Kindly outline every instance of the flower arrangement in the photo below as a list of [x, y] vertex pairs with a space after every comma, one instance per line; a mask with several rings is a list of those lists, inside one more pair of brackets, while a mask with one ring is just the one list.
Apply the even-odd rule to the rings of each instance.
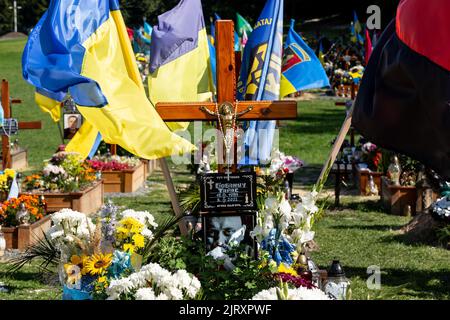
[[303, 161], [293, 156], [287, 156], [283, 153], [278, 150], [272, 151], [270, 164], [267, 168], [258, 167], [254, 168], [259, 179], [260, 192], [266, 195], [270, 192], [274, 193], [280, 191], [282, 184], [286, 178], [287, 174], [293, 174], [299, 169], [304, 166]]
[[91, 185], [96, 179], [95, 171], [89, 163], [83, 159], [78, 153], [57, 152], [50, 160], [45, 162], [41, 174], [35, 174], [25, 177], [23, 184], [24, 189], [29, 192], [38, 191], [65, 192], [73, 192], [82, 190]]
[[102, 209], [99, 217], [94, 220], [82, 213], [67, 209], [63, 209], [52, 216], [53, 225], [46, 234], [46, 238], [53, 252], [59, 252], [59, 265], [58, 270], [61, 283], [64, 287], [63, 294], [63, 299], [171, 299], [194, 298], [200, 289], [200, 284], [198, 280], [183, 270], [179, 270], [173, 274], [154, 263], [142, 267], [143, 257], [146, 249], [154, 239], [155, 231], [158, 226], [150, 212], [129, 210], [118, 212], [118, 208], [109, 204]]
[[378, 171], [382, 161], [382, 152], [380, 148], [376, 145], [372, 143], [368, 142], [362, 145], [361, 149], [363, 153], [363, 161], [367, 164], [369, 169], [373, 171]]
[[314, 239], [314, 232], [311, 230], [314, 222], [314, 215], [320, 211], [316, 204], [318, 194], [315, 190], [301, 197], [301, 201], [292, 207], [288, 200], [285, 199], [284, 194], [280, 194], [276, 197], [272, 196], [267, 198], [263, 206], [259, 211], [257, 215], [257, 225], [251, 234], [256, 240], [260, 246], [261, 250], [267, 252], [269, 260], [274, 260], [277, 264], [284, 263], [288, 265], [292, 265], [299, 252], [301, 252], [305, 244]]
[[310, 289], [303, 287], [294, 288], [290, 288], [286, 285], [281, 285], [281, 288], [277, 287], [274, 287], [267, 290], [264, 290], [256, 294], [251, 300], [331, 300], [324, 292], [319, 289], [315, 288], [310, 288]]
[[131, 157], [113, 155], [111, 156], [97, 156], [90, 160], [88, 162], [94, 170], [99, 171], [122, 171], [131, 169], [139, 165], [141, 162], [138, 158]]
[[44, 218], [45, 214], [45, 210], [43, 208], [45, 207], [45, 203], [40, 203], [38, 196], [23, 195], [18, 198], [13, 198], [6, 201], [1, 204], [0, 209], [0, 225], [7, 227], [15, 227], [19, 225], [19, 223], [16, 219], [16, 215], [19, 209], [19, 204], [23, 203], [30, 214], [30, 218], [29, 223], [34, 223]]
[[108, 300], [131, 299], [140, 300], [173, 300], [194, 299], [200, 291], [201, 285], [197, 278], [189, 274], [184, 270], [179, 270], [174, 273], [172, 273], [155, 263], [151, 263], [141, 268], [141, 270], [121, 279], [113, 280], [106, 290], [108, 296]]

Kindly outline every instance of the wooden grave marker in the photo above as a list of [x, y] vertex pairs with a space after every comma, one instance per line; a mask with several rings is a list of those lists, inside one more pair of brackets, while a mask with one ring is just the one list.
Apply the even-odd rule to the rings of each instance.
[[[282, 120], [297, 119], [297, 101], [236, 101], [237, 78], [239, 73], [237, 66], [234, 48], [234, 23], [230, 20], [218, 20], [216, 25], [217, 83], [217, 102], [184, 102], [156, 103], [156, 110], [165, 122], [189, 122], [194, 121], [217, 122], [217, 128], [222, 131], [225, 146], [217, 139], [218, 145], [219, 173], [216, 177], [217, 179], [226, 172], [229, 179], [231, 174], [237, 174], [236, 129], [236, 121], [241, 120]], [[181, 222], [180, 227], [182, 233], [186, 233], [186, 226]], [[182, 215], [179, 207], [174, 211], [178, 215]], [[234, 157], [230, 160], [231, 147], [234, 152]], [[225, 165], [222, 165], [225, 152]], [[224, 212], [230, 214], [233, 210]], [[171, 180], [169, 175], [166, 181]], [[235, 213], [241, 209], [233, 211]]]
[[[9, 89], [9, 83], [3, 79], [1, 85], [1, 103], [3, 108], [4, 114], [4, 118], [8, 119], [12, 118], [11, 104], [17, 104], [22, 102], [18, 99], [11, 99]], [[10, 139], [8, 135], [2, 135], [2, 166], [3, 170], [7, 168], [12, 168], [12, 160]], [[32, 122], [18, 122], [18, 130], [25, 130], [42, 129], [42, 121], [34, 121]]]

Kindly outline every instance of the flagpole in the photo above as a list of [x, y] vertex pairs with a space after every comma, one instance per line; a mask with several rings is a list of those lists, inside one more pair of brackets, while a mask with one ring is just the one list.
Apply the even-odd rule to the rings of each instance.
[[350, 129], [351, 126], [354, 107], [354, 102], [344, 121], [337, 138], [327, 160], [322, 169], [322, 171], [317, 181], [316, 186], [320, 186], [322, 182], [325, 183], [328, 177], [330, 171], [329, 168], [333, 165], [342, 146], [345, 140], [345, 138]]
[[57, 122], [58, 129], [63, 146], [65, 144], [63, 130], [62, 130], [60, 121]]

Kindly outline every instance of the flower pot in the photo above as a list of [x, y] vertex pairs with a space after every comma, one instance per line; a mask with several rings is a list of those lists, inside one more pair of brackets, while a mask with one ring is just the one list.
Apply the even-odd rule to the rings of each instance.
[[30, 225], [25, 226], [23, 225], [16, 227], [2, 227], [2, 231], [4, 235], [5, 240], [7, 249], [17, 249], [23, 251], [31, 245], [35, 243], [44, 238], [44, 234], [50, 229], [51, 225], [51, 216], [47, 215], [42, 219]]
[[146, 171], [144, 163], [141, 164], [133, 168], [128, 170], [118, 171], [102, 171], [102, 178], [104, 182], [104, 189], [105, 193], [128, 193], [135, 192], [145, 184], [146, 176]]
[[90, 292], [85, 291], [77, 289], [73, 289], [69, 288], [65, 285], [64, 284], [63, 291], [62, 300], [92, 300], [92, 297]]
[[82, 191], [69, 193], [48, 192], [26, 193], [21, 193], [31, 195], [36, 194], [44, 196], [47, 203], [47, 212], [51, 213], [59, 211], [62, 209], [67, 208], [80, 212], [91, 214], [96, 213], [100, 209], [104, 202], [104, 188], [103, 181], [101, 180], [93, 183], [93, 185]]

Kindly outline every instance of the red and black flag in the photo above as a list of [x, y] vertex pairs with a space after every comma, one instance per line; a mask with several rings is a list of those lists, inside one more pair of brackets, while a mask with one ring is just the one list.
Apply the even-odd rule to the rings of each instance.
[[365, 138], [385, 148], [407, 155], [420, 161], [434, 170], [445, 178], [450, 179], [450, 4], [450, 0], [404, 0], [399, 3], [396, 18], [387, 28], [379, 40], [368, 63], [355, 104], [352, 124]]

